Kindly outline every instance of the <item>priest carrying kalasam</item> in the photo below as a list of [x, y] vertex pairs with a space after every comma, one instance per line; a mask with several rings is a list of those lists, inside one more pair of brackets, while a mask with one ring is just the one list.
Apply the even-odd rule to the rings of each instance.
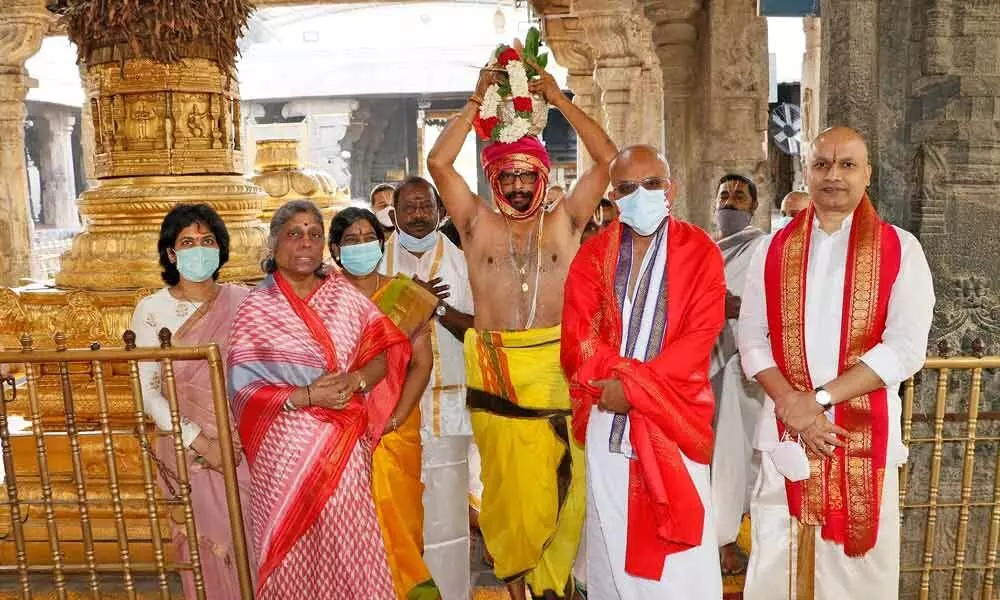
[[[614, 144], [597, 123], [569, 101], [545, 67], [546, 55], [538, 56], [538, 32], [531, 31], [524, 46], [500, 46], [480, 75], [476, 90], [458, 116], [452, 119], [427, 157], [428, 168], [459, 231], [467, 260], [475, 310], [474, 328], [465, 335], [468, 398], [475, 440], [481, 451], [483, 491], [480, 525], [498, 577], [506, 581], [513, 599], [525, 598], [525, 582], [536, 597], [561, 598], [567, 594], [584, 518], [585, 500], [583, 456], [569, 434], [570, 398], [559, 360], [564, 281], [584, 229], [609, 183], [608, 165], [617, 152]], [[557, 204], [545, 203], [550, 164], [548, 153], [538, 137], [544, 127], [549, 104], [562, 111], [595, 163]], [[492, 188], [494, 209], [468, 187], [453, 165], [471, 129], [492, 142], [482, 152], [482, 166]]]

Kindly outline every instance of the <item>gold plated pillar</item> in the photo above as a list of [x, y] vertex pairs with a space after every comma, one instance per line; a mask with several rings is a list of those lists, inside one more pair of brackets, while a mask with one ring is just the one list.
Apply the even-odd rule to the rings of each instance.
[[178, 203], [207, 202], [214, 206], [226, 223], [231, 235], [230, 261], [223, 273], [225, 279], [247, 280], [257, 278], [265, 234], [258, 219], [265, 195], [240, 174], [242, 160], [239, 133], [239, 104], [235, 80], [210, 59], [190, 58], [169, 65], [146, 59], [115, 60], [111, 51], [101, 51], [90, 56], [84, 82], [94, 131], [94, 167], [99, 186], [82, 194], [79, 204], [87, 228], [74, 239], [72, 249], [62, 257], [62, 267], [56, 278], [57, 286], [99, 290], [130, 289], [161, 286], [156, 246], [160, 221]]

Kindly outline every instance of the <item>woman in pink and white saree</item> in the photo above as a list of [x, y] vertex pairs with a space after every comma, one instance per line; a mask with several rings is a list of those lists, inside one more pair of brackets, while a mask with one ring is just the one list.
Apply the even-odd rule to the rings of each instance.
[[258, 562], [257, 597], [265, 600], [290, 598], [392, 600], [396, 599], [371, 492], [371, 455], [399, 398], [411, 350], [408, 338], [366, 297], [337, 272], [322, 274], [323, 224], [319, 211], [310, 202], [294, 201], [277, 210], [271, 224], [271, 257], [264, 263], [269, 275], [247, 298], [238, 311], [229, 343], [229, 381], [232, 408], [250, 467], [252, 531]]

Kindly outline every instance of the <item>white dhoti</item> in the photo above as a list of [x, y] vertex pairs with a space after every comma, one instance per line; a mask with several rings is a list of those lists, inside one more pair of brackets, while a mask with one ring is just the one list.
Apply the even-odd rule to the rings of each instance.
[[[711, 479], [709, 466], [691, 461], [684, 454], [680, 454], [705, 510], [701, 545], [666, 556], [663, 570], [658, 581], [629, 575], [625, 570], [630, 480], [629, 465], [635, 456], [630, 443], [631, 427], [627, 416], [612, 436], [616, 415], [592, 407], [586, 434], [587, 498], [587, 515], [584, 534], [586, 559], [585, 569], [576, 569], [575, 574], [585, 574], [588, 600], [720, 600], [722, 596], [722, 581], [711, 499]], [[658, 314], [658, 303], [639, 296], [633, 298], [626, 295], [623, 300], [622, 328], [625, 333], [630, 331], [633, 317], [638, 320], [636, 338], [623, 334], [620, 349], [621, 355], [646, 360], [648, 347], [661, 348], [661, 340], [651, 341], [654, 321], [669, 313], [670, 307], [665, 305], [663, 314]], [[664, 229], [648, 248], [640, 266], [640, 280], [648, 273], [650, 290], [660, 289], [666, 269], [667, 241]]]
[[[585, 527], [587, 600], [719, 600], [722, 596], [722, 582], [713, 516], [709, 467], [692, 461], [682, 454], [682, 458], [705, 508], [703, 536], [700, 546], [667, 556], [661, 578], [657, 581], [632, 576], [625, 572], [625, 560], [629, 482], [629, 449], [625, 442], [625, 454], [611, 453], [606, 440], [610, 438], [613, 416], [593, 408], [588, 426], [587, 443], [587, 518]], [[629, 438], [626, 431], [623, 442]]]
[[[472, 440], [470, 416], [466, 406], [464, 345], [437, 319], [431, 327], [431, 340], [434, 356], [434, 369], [421, 400], [422, 477], [424, 485], [424, 560], [444, 600], [469, 600], [471, 587], [469, 506], [478, 509], [482, 491], [478, 449]], [[439, 276], [450, 288], [447, 303], [461, 313], [472, 314], [474, 309], [464, 253], [440, 233], [435, 248], [418, 256], [402, 247], [394, 235], [388, 239], [380, 273], [392, 276], [400, 272], [427, 282]]]
[[[763, 400], [763, 391], [757, 383], [748, 380], [744, 377], [737, 352], [737, 322], [733, 318], [726, 323], [713, 352], [710, 373], [716, 398], [715, 439], [712, 463], [712, 498], [719, 547], [736, 542], [744, 514], [749, 513], [749, 499], [760, 462], [754, 456], [752, 441]], [[726, 282], [730, 293], [738, 296], [742, 293], [753, 251], [763, 238], [763, 232], [750, 227], [718, 242], [724, 258]]]
[[[889, 466], [885, 472], [877, 541], [874, 548], [862, 557], [850, 558], [844, 554], [843, 546], [823, 540], [817, 527], [815, 546], [815, 600], [892, 600], [898, 598], [900, 545], [900, 518], [898, 502], [898, 468]], [[798, 521], [789, 515], [784, 477], [777, 471], [768, 453], [762, 451], [760, 471], [754, 490], [754, 501], [751, 509], [752, 547], [743, 596], [744, 600], [796, 600], [796, 561], [799, 530]]]
[[720, 372], [713, 379], [719, 382], [715, 385], [717, 414], [714, 451], [712, 461], [712, 504], [719, 547], [735, 542], [738, 536], [743, 517], [750, 510], [750, 498], [760, 463], [759, 456], [754, 451], [752, 440], [763, 402], [763, 392], [759, 384], [744, 377], [738, 354], [734, 354]]
[[[843, 546], [824, 540], [816, 528], [814, 600], [892, 600], [898, 598], [900, 543], [900, 515], [898, 503], [898, 468], [907, 461], [908, 453], [902, 442], [901, 421], [902, 403], [897, 391], [900, 384], [920, 369], [925, 357], [934, 304], [933, 279], [920, 245], [913, 235], [895, 227], [900, 242], [901, 264], [890, 294], [885, 326], [880, 342], [861, 355], [860, 360], [886, 384], [887, 427], [885, 468], [876, 543], [865, 555], [853, 559], [845, 555]], [[754, 437], [754, 447], [760, 451], [760, 468], [751, 501], [752, 547], [744, 589], [744, 600], [796, 600], [798, 523], [789, 513], [784, 477], [778, 472], [770, 455], [779, 442], [774, 402], [766, 398]], [[840, 376], [842, 327], [845, 316], [844, 297], [854, 218], [852, 214], [832, 233], [823, 231], [814, 217], [808, 244], [804, 306], [804, 348], [810, 383], [814, 386], [826, 385]], [[773, 352], [767, 306], [783, 289], [765, 291], [767, 258], [774, 240], [759, 245], [748, 269], [738, 330], [740, 355], [746, 373], [752, 377], [778, 366]], [[862, 311], [845, 313], [857, 323], [869, 317]], [[827, 411], [827, 418], [835, 420], [839, 405]], [[845, 502], [865, 502], [865, 498], [845, 497]]]
[[[470, 495], [470, 447], [475, 448], [470, 436], [450, 436], [423, 439], [424, 525], [424, 560], [444, 600], [468, 600], [470, 593], [470, 536], [468, 514]], [[475, 480], [479, 479], [477, 470]]]

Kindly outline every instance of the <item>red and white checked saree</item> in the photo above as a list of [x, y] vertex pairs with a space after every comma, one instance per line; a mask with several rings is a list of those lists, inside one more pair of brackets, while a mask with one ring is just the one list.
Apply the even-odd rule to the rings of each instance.
[[[300, 300], [279, 273], [268, 277], [247, 298], [238, 311], [229, 342], [229, 380], [231, 404], [251, 470], [251, 508], [255, 547], [259, 562], [257, 598], [360, 598], [394, 600], [395, 596], [371, 493], [371, 454], [398, 399], [411, 351], [409, 340], [379, 309], [340, 274], [333, 271], [309, 297]], [[366, 394], [357, 394], [344, 410], [310, 408], [284, 412], [281, 407], [296, 387], [307, 385], [324, 373], [353, 371], [385, 352], [389, 371], [384, 379]]]

